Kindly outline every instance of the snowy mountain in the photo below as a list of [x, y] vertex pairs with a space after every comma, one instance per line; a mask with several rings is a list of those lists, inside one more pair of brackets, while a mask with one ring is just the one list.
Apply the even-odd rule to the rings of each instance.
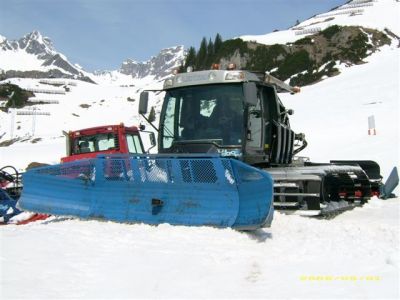
[[139, 83], [137, 82], [150, 82], [155, 80], [159, 80], [168, 76], [174, 71], [172, 70], [179, 68], [183, 62], [186, 54], [183, 46], [178, 46], [162, 49], [156, 56], [152, 56], [150, 60], [144, 62], [140, 62], [130, 59], [125, 60], [122, 64], [119, 70], [109, 71], [98, 71], [94, 73], [94, 79], [96, 82], [109, 83], [124, 85], [134, 85]]
[[68, 78], [84, 78], [88, 75], [82, 69], [70, 63], [65, 55], [59, 52], [55, 49], [51, 40], [47, 37], [42, 36], [39, 31], [34, 31], [17, 40], [8, 40], [4, 37], [0, 38], [0, 68], [6, 73], [6, 77], [26, 77], [41, 78], [45, 77]]
[[157, 56], [153, 57], [148, 61], [144, 62], [140, 62], [134, 61], [129, 59], [123, 62], [120, 71], [123, 74], [130, 75], [134, 78], [143, 78], [147, 76], [154, 76], [155, 80], [161, 78], [171, 74], [171, 70], [180, 66], [183, 61], [184, 57], [184, 46], [177, 46], [175, 47], [167, 48], [162, 50]]
[[8, 40], [4, 37], [0, 35], [0, 70], [3, 70], [6, 78], [24, 77], [25, 78], [69, 78], [79, 79], [91, 82], [110, 83], [123, 85], [130, 84], [135, 84], [138, 79], [150, 78], [152, 80], [162, 78], [171, 73], [173, 69], [180, 66], [185, 56], [184, 47], [179, 46], [162, 49], [160, 53], [145, 62], [139, 62], [129, 59], [123, 62], [119, 70], [109, 71], [98, 71], [93, 74], [84, 70], [79, 66], [68, 61], [67, 57], [55, 49], [51, 40], [37, 31], [34, 31], [17, 40]]
[[391, 35], [400, 36], [400, 17], [399, 13], [400, 7], [400, 2], [396, 0], [352, 0], [327, 12], [316, 15], [288, 29], [274, 32], [263, 35], [248, 35], [240, 36], [240, 38], [246, 41], [256, 41], [265, 45], [292, 43], [306, 36], [323, 30], [333, 25], [348, 26], [360, 26], [385, 32]]

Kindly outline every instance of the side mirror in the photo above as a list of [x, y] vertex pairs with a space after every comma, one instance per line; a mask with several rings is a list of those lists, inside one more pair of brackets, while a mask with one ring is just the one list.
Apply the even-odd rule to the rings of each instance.
[[146, 150], [146, 153], [150, 153], [150, 150], [156, 146], [156, 138], [154, 132], [150, 131], [148, 131], [140, 129], [141, 132], [148, 134], [149, 139], [150, 143], [150, 147]]
[[63, 130], [62, 132], [65, 137], [66, 141], [66, 156], [71, 156], [71, 145], [69, 135], [69, 133]]
[[152, 149], [155, 145], [156, 147], [156, 140], [154, 132], [150, 132], [149, 137], [152, 148], [151, 146]]
[[284, 114], [293, 115], [294, 114], [294, 110], [292, 109], [287, 109], [289, 110], [285, 110], [280, 113], [280, 115], [286, 115]]
[[144, 91], [140, 93], [139, 110], [139, 114], [146, 114], [148, 110], [148, 103], [149, 97], [149, 93], [150, 92]]
[[253, 82], [245, 82], [243, 85], [244, 94], [245, 100], [244, 98], [244, 102], [250, 105], [256, 106], [257, 104], [258, 99], [257, 98], [257, 87], [255, 83]]

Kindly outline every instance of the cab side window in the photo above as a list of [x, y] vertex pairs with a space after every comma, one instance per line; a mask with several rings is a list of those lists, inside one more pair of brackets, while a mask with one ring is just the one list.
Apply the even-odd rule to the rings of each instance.
[[143, 154], [143, 150], [141, 145], [139, 136], [138, 135], [128, 134], [126, 136], [128, 148], [129, 153], [139, 154]]
[[263, 145], [262, 144], [263, 122], [260, 95], [258, 95], [257, 100], [257, 104], [254, 106], [249, 106], [248, 113], [248, 124], [247, 129], [248, 127], [247, 140], [247, 145], [252, 148], [259, 148]]

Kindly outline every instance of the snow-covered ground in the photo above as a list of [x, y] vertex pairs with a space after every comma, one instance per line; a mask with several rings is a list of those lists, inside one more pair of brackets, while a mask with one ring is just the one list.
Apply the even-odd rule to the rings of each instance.
[[345, 213], [332, 220], [319, 220], [276, 213], [272, 228], [249, 233], [240, 232], [229, 229], [217, 229], [205, 227], [188, 227], [135, 225], [56, 218], [23, 226], [4, 226], [0, 228], [1, 246], [0, 299], [26, 298], [45, 299], [111, 299], [134, 298], [179, 298], [183, 299], [204, 298], [262, 298], [298, 298], [307, 299], [318, 298], [399, 299], [399, 198], [384, 201], [374, 198], [365, 206]]

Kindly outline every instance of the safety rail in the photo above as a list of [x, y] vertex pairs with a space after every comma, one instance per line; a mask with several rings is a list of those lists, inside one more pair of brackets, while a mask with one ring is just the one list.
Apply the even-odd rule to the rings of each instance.
[[349, 15], [362, 14], [364, 11], [364, 9], [356, 9], [352, 10], [340, 11], [335, 13], [331, 13], [323, 14], [315, 16], [315, 18], [322, 18], [331, 17], [339, 15]]
[[316, 27], [312, 28], [309, 28], [301, 30], [297, 30], [295, 31], [295, 35], [312, 34], [317, 33], [321, 31], [321, 27]]

